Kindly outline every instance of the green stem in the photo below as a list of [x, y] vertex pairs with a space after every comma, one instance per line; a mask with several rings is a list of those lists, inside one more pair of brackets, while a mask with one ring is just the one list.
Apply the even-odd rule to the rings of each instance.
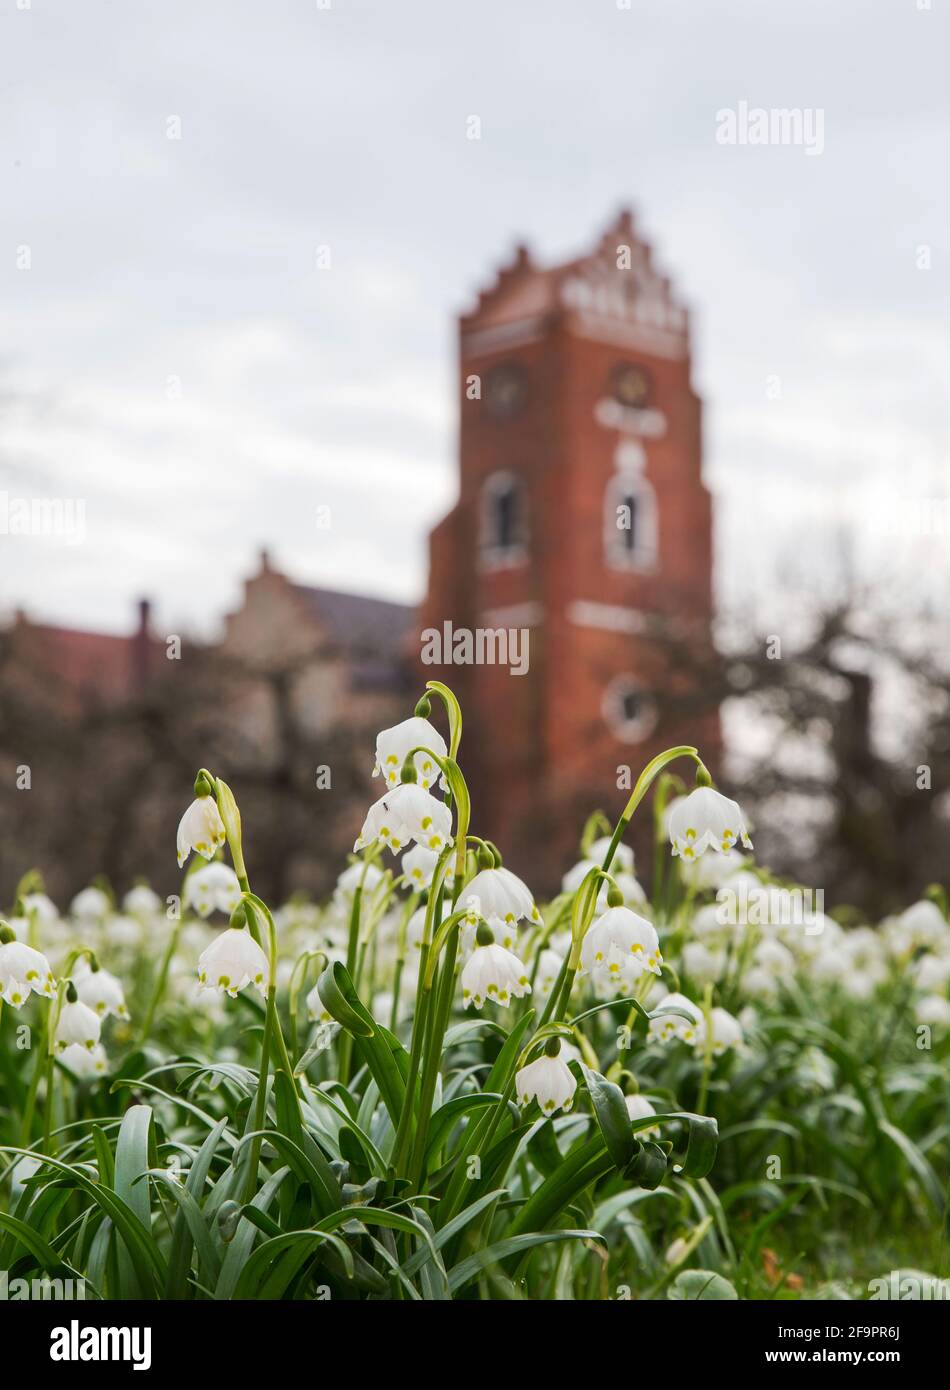
[[176, 922], [171, 934], [166, 950], [163, 956], [157, 980], [146, 1010], [140, 1034], [140, 1041], [143, 1045], [148, 1039], [157, 1009], [164, 996], [170, 965], [177, 948], [182, 923], [180, 917]]
[[455, 970], [458, 950], [459, 924], [457, 923], [447, 938], [437, 986], [435, 1007], [429, 1006], [432, 1022], [428, 1032], [425, 1061], [423, 1070], [419, 1112], [410, 1171], [413, 1182], [413, 1191], [418, 1191], [424, 1177], [425, 1151], [432, 1102], [434, 1097], [441, 1062], [442, 1046], [449, 1019], [455, 988]]
[[272, 979], [267, 989], [265, 1021], [255, 1107], [255, 1117], [254, 1128], [256, 1132], [251, 1141], [247, 1175], [243, 1200], [245, 1205], [251, 1201], [256, 1191], [258, 1170], [263, 1137], [260, 1132], [265, 1129], [271, 1029], [270, 1024], [272, 1015], [275, 1011], [275, 987]]

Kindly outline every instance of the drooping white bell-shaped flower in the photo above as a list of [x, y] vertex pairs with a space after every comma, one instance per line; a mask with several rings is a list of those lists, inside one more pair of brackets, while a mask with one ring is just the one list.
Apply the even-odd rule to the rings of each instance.
[[96, 922], [101, 921], [111, 912], [111, 906], [108, 895], [101, 889], [93, 885], [82, 890], [75, 896], [70, 905], [70, 912], [72, 916], [83, 922]]
[[49, 962], [44, 954], [17, 940], [13, 940], [5, 944], [0, 944], [0, 999], [18, 1009], [25, 1003], [32, 991], [51, 999], [55, 992], [54, 978]]
[[195, 851], [210, 861], [226, 838], [225, 829], [214, 795], [197, 796], [184, 813], [179, 823], [177, 834], [177, 853], [179, 867], [183, 866], [191, 852]]
[[661, 973], [662, 960], [657, 933], [651, 923], [625, 906], [609, 907], [592, 925], [585, 936], [581, 948], [581, 966], [583, 974], [596, 974], [615, 979], [621, 984], [645, 971], [649, 971], [657, 975]]
[[716, 982], [721, 979], [726, 968], [727, 958], [725, 950], [713, 948], [700, 941], [694, 941], [684, 944], [681, 955], [682, 969], [693, 983], [702, 985]]
[[105, 1050], [101, 1044], [96, 1044], [91, 1048], [78, 1043], [70, 1043], [63, 1048], [59, 1055], [59, 1060], [76, 1079], [84, 1080], [107, 1074], [108, 1062]]
[[127, 892], [123, 899], [123, 910], [134, 917], [149, 919], [163, 911], [164, 904], [155, 892], [146, 884], [138, 884]]
[[64, 1002], [58, 1019], [55, 1038], [57, 1050], [62, 1051], [71, 1044], [76, 1044], [91, 1052], [100, 1039], [101, 1023], [99, 1015], [87, 1005], [78, 1000], [74, 1002]]
[[486, 927], [481, 923], [475, 947], [462, 972], [461, 981], [463, 1006], [473, 1005], [480, 1010], [488, 999], [507, 1008], [512, 997], [519, 998], [531, 992], [529, 972], [517, 956], [492, 940], [488, 930], [486, 944], [478, 944], [479, 939], [486, 940]]
[[[611, 870], [615, 884], [622, 894], [626, 903], [646, 903], [646, 895], [642, 886], [628, 869], [621, 867], [615, 871]], [[578, 861], [562, 878], [562, 891], [566, 893], [576, 892], [591, 869], [600, 868], [600, 862], [593, 859]], [[601, 883], [596, 906], [599, 912], [607, 909], [610, 884], [606, 880]]]
[[550, 1056], [547, 1052], [516, 1072], [515, 1087], [520, 1104], [525, 1107], [535, 1098], [544, 1114], [549, 1115], [559, 1110], [568, 1111], [571, 1107], [577, 1084], [576, 1080], [568, 1065], [558, 1053]]
[[[611, 866], [611, 872], [621, 872], [633, 875], [635, 871], [635, 860], [633, 848], [621, 842], [616, 846]], [[605, 836], [594, 841], [590, 846], [587, 852], [586, 858], [598, 864], [602, 864], [611, 843], [610, 838]]]
[[451, 842], [452, 821], [449, 807], [414, 782], [401, 782], [377, 801], [370, 809], [354, 848], [358, 850], [378, 840], [395, 853], [412, 840], [430, 850], [439, 851]]
[[900, 916], [898, 920], [913, 946], [923, 945], [936, 946], [946, 943], [950, 937], [950, 927], [937, 904], [929, 899], [923, 899], [909, 906]]
[[108, 1064], [105, 1050], [101, 1044], [96, 1044], [91, 1050], [80, 1044], [73, 1043], [66, 1046], [59, 1054], [59, 1062], [78, 1080], [86, 1080], [107, 1074]]
[[920, 1024], [931, 1026], [946, 1027], [950, 1022], [950, 1000], [940, 994], [927, 994], [921, 996], [916, 1006], [915, 1013], [916, 1021]]
[[323, 1024], [332, 1023], [334, 1019], [322, 1001], [319, 990], [319, 979], [306, 996], [306, 1005], [310, 1019]]
[[535, 990], [539, 999], [543, 1001], [548, 998], [560, 974], [565, 958], [557, 952], [549, 948], [545, 948], [540, 954], [535, 979]]
[[59, 913], [55, 904], [44, 892], [27, 893], [23, 899], [23, 903], [27, 916], [45, 925], [53, 924], [59, 920]]
[[383, 872], [374, 864], [359, 860], [350, 864], [338, 877], [333, 896], [336, 902], [351, 906], [356, 889], [361, 886], [364, 897], [373, 891], [383, 878]]
[[705, 1015], [697, 1026], [697, 1046], [701, 1051], [707, 1046], [707, 1037], [711, 1039], [709, 1046], [712, 1055], [718, 1057], [731, 1048], [741, 1046], [743, 1039], [743, 1031], [740, 1023], [733, 1015], [723, 1008], [717, 1007], [710, 1011], [708, 1025]]
[[464, 887], [460, 896], [460, 906], [475, 905], [483, 918], [494, 928], [499, 926], [514, 927], [522, 920], [539, 921], [540, 917], [530, 890], [522, 880], [508, 869], [501, 867], [481, 868]]
[[[650, 1117], [656, 1114], [655, 1108], [647, 1098], [637, 1092], [625, 1097], [625, 1101], [628, 1115], [631, 1120], [636, 1120]], [[637, 1138], [644, 1139], [659, 1137], [660, 1133], [659, 1125], [645, 1127], [637, 1131]]]
[[684, 859], [682, 863], [682, 871], [685, 882], [697, 891], [716, 890], [724, 886], [733, 887], [732, 876], [744, 872], [749, 860], [736, 850], [723, 852], [717, 855], [703, 856], [690, 862]]
[[390, 728], [382, 730], [377, 737], [374, 776], [382, 775], [390, 787], [398, 786], [404, 761], [412, 749], [418, 749], [413, 758], [418, 776], [418, 785], [425, 790], [436, 786], [440, 777], [440, 766], [429, 754], [434, 753], [444, 758], [448, 752], [445, 740], [427, 718], [413, 716]]
[[105, 969], [101, 968], [95, 971], [88, 969], [80, 977], [77, 972], [75, 982], [79, 1000], [93, 1010], [100, 1018], [110, 1016], [125, 1020], [129, 1018], [122, 985], [118, 978]]
[[710, 786], [698, 786], [690, 793], [676, 802], [668, 817], [669, 830], [673, 854], [682, 856], [685, 861], [693, 861], [711, 847], [719, 853], [726, 854], [734, 850], [740, 841], [748, 849], [752, 848], [743, 814], [737, 802], [727, 798]]
[[439, 855], [437, 851], [428, 849], [419, 844], [414, 844], [412, 848], [405, 853], [401, 862], [402, 872], [408, 884], [415, 892], [430, 887]]
[[210, 943], [200, 955], [198, 963], [198, 979], [201, 986], [207, 989], [221, 989], [233, 999], [246, 985], [253, 984], [265, 995], [269, 980], [269, 969], [266, 955], [247, 930], [240, 928], [228, 928]]
[[657, 1016], [650, 1019], [648, 1027], [648, 1041], [665, 1043], [676, 1039], [691, 1045], [695, 1044], [698, 1025], [702, 1018], [702, 1010], [684, 995], [674, 992], [666, 995], [656, 1007], [662, 1010], [670, 1009], [677, 1012]]
[[222, 862], [213, 862], [194, 870], [185, 878], [184, 893], [185, 905], [194, 909], [201, 917], [207, 917], [214, 909], [231, 915], [241, 900], [242, 892], [238, 878], [233, 868]]

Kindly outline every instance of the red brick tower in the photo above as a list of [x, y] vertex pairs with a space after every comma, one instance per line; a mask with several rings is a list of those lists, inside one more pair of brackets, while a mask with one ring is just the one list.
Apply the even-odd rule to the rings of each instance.
[[[715, 763], [719, 718], [709, 713], [685, 726], [656, 695], [672, 682], [658, 626], [694, 652], [707, 646], [711, 613], [711, 506], [701, 475], [701, 405], [690, 384], [689, 320], [624, 211], [590, 254], [555, 268], [538, 268], [523, 247], [460, 323], [460, 494], [458, 504], [430, 535], [430, 588], [421, 615], [423, 674], [446, 680], [462, 699], [465, 722], [462, 761], [473, 788], [473, 831], [497, 840], [510, 863], [540, 890], [553, 888], [574, 851], [586, 815], [597, 806], [614, 813], [626, 800], [624, 766], [635, 776], [650, 756], [675, 741], [698, 742]], [[457, 658], [446, 662], [445, 625], [450, 622]], [[500, 631], [515, 636], [506, 653], [502, 639], [485, 635]], [[473, 651], [464, 651], [464, 631], [472, 634]], [[431, 630], [443, 638], [440, 654]]]

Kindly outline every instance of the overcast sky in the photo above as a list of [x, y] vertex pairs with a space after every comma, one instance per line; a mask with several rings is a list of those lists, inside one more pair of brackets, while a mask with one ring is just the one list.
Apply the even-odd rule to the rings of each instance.
[[[947, 577], [948, 534], [920, 537], [900, 517], [918, 500], [944, 499], [950, 446], [950, 179], [950, 2], [910, 0], [629, 0], [371, 0], [31, 0], [5, 0], [0, 15], [0, 492], [85, 500], [85, 543], [0, 536], [0, 609], [122, 631], [138, 594], [154, 597], [160, 629], [210, 629], [233, 604], [262, 544], [299, 580], [413, 600], [424, 588], [426, 532], [455, 496], [455, 418], [452, 387], [455, 317], [520, 238], [544, 261], [584, 250], [620, 205], [630, 203], [694, 314], [696, 382], [706, 402], [706, 476], [717, 497], [719, 580], [726, 601], [823, 569], [838, 528], [852, 525], [862, 561]], [[741, 104], [822, 112], [824, 149], [718, 144], [717, 113]], [[481, 118], [482, 139], [467, 139], [469, 116]]]

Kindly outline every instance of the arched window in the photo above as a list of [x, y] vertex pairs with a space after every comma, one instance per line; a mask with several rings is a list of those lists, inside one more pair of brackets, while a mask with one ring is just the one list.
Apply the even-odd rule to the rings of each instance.
[[608, 483], [605, 500], [605, 556], [608, 566], [615, 569], [648, 571], [655, 568], [657, 561], [657, 513], [655, 493], [651, 485], [640, 473], [632, 472], [619, 472]]
[[525, 562], [527, 546], [527, 525], [524, 487], [518, 478], [506, 471], [490, 475], [483, 486], [480, 542], [481, 560], [484, 567], [491, 568], [511, 567]]
[[656, 722], [656, 710], [652, 697], [642, 689], [634, 676], [620, 675], [610, 682], [604, 694], [603, 713], [606, 722], [614, 736], [624, 742], [637, 743], [648, 737]]

